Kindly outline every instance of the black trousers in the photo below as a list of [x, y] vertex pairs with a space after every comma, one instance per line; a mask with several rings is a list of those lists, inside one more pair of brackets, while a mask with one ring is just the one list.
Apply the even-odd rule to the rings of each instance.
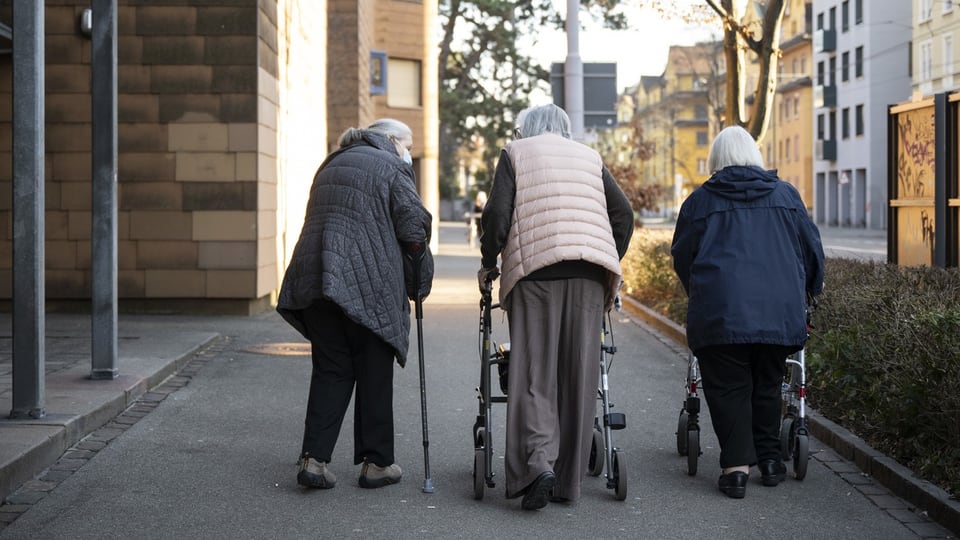
[[347, 318], [335, 303], [319, 300], [304, 311], [303, 318], [312, 346], [313, 367], [306, 414], [302, 452], [319, 461], [330, 461], [355, 386], [356, 392], [354, 407], [354, 465], [366, 460], [382, 467], [394, 464], [393, 390], [393, 373], [394, 349], [368, 329]]
[[743, 344], [704, 347], [696, 352], [702, 376], [703, 389], [720, 447], [720, 467], [725, 468], [754, 464], [767, 459], [780, 460], [779, 436], [781, 408], [781, 385], [784, 373], [784, 361], [793, 350], [784, 346], [757, 344]]

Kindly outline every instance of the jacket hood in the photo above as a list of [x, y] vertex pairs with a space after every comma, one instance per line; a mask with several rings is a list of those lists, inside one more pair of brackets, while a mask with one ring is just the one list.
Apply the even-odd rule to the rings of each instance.
[[756, 200], [767, 196], [774, 190], [779, 180], [776, 170], [765, 170], [759, 167], [749, 166], [728, 166], [713, 174], [710, 178], [702, 187], [708, 191], [724, 198], [745, 201]]

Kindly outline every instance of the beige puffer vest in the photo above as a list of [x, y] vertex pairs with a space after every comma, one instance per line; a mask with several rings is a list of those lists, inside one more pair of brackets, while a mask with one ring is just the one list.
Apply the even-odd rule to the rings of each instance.
[[598, 153], [586, 146], [550, 133], [507, 143], [506, 150], [515, 171], [516, 189], [513, 218], [506, 243], [502, 251], [500, 301], [504, 302], [517, 282], [534, 271], [562, 261], [581, 260], [596, 264], [607, 270], [606, 307], [610, 307], [622, 281], [620, 264], [608, 216], [602, 178], [602, 161]]

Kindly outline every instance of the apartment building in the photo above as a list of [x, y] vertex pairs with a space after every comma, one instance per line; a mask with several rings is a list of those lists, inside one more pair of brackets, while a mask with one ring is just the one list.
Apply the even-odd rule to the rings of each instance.
[[953, 91], [960, 87], [960, 66], [956, 52], [958, 46], [956, 40], [960, 38], [960, 5], [954, 0], [915, 0], [915, 6], [913, 30], [913, 94], [923, 96], [929, 96], [937, 93]]
[[812, 76], [813, 54], [812, 0], [787, 0], [784, 12], [780, 45], [781, 57], [778, 66], [778, 84], [770, 119], [767, 140], [761, 144], [767, 167], [777, 169], [781, 178], [797, 188], [809, 211], [813, 210], [813, 118], [810, 113], [813, 101], [813, 83]]
[[[242, 0], [222, 3], [208, 0], [118, 0], [118, 292], [121, 310], [197, 311], [247, 314], [271, 308], [299, 233], [314, 172], [345, 127], [365, 125], [382, 115], [401, 119], [413, 128], [415, 165], [424, 202], [437, 215], [437, 150], [436, 1], [388, 0]], [[89, 0], [47, 0], [45, 7], [45, 267], [47, 305], [83, 306], [91, 291], [91, 41], [80, 25]], [[8, 45], [0, 56], [0, 139], [8, 142], [0, 151], [0, 302], [11, 299], [12, 253], [12, 99], [12, 55]], [[10, 2], [0, 9], [0, 22], [15, 29]]]
[[663, 74], [657, 77], [642, 77], [641, 82], [631, 89], [636, 93], [636, 113], [644, 130], [645, 139], [654, 142], [655, 146], [651, 159], [644, 162], [644, 176], [648, 182], [662, 185], [663, 195], [661, 206], [666, 216], [674, 216], [685, 198], [697, 187], [709, 178], [707, 161], [712, 135], [716, 133], [718, 123], [715, 113], [722, 98], [717, 86], [722, 85], [718, 64], [722, 51], [722, 42], [707, 42], [689, 46], [674, 45], [669, 48], [667, 62]]
[[912, 7], [910, 2], [870, 2], [863, 0], [813, 0], [814, 36], [814, 65], [813, 120], [814, 124], [813, 205], [815, 221], [820, 225], [886, 229], [887, 187], [887, 142], [885, 134], [889, 105], [902, 101], [910, 95], [910, 43], [912, 35]]

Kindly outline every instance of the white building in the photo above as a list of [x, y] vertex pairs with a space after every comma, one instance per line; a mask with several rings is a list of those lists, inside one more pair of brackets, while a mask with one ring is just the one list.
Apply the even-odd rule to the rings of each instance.
[[908, 99], [911, 94], [910, 51], [913, 23], [911, 2], [902, 0], [889, 1], [845, 0], [813, 0], [814, 33], [814, 219], [819, 225], [883, 229], [887, 225], [887, 128], [888, 106]]

